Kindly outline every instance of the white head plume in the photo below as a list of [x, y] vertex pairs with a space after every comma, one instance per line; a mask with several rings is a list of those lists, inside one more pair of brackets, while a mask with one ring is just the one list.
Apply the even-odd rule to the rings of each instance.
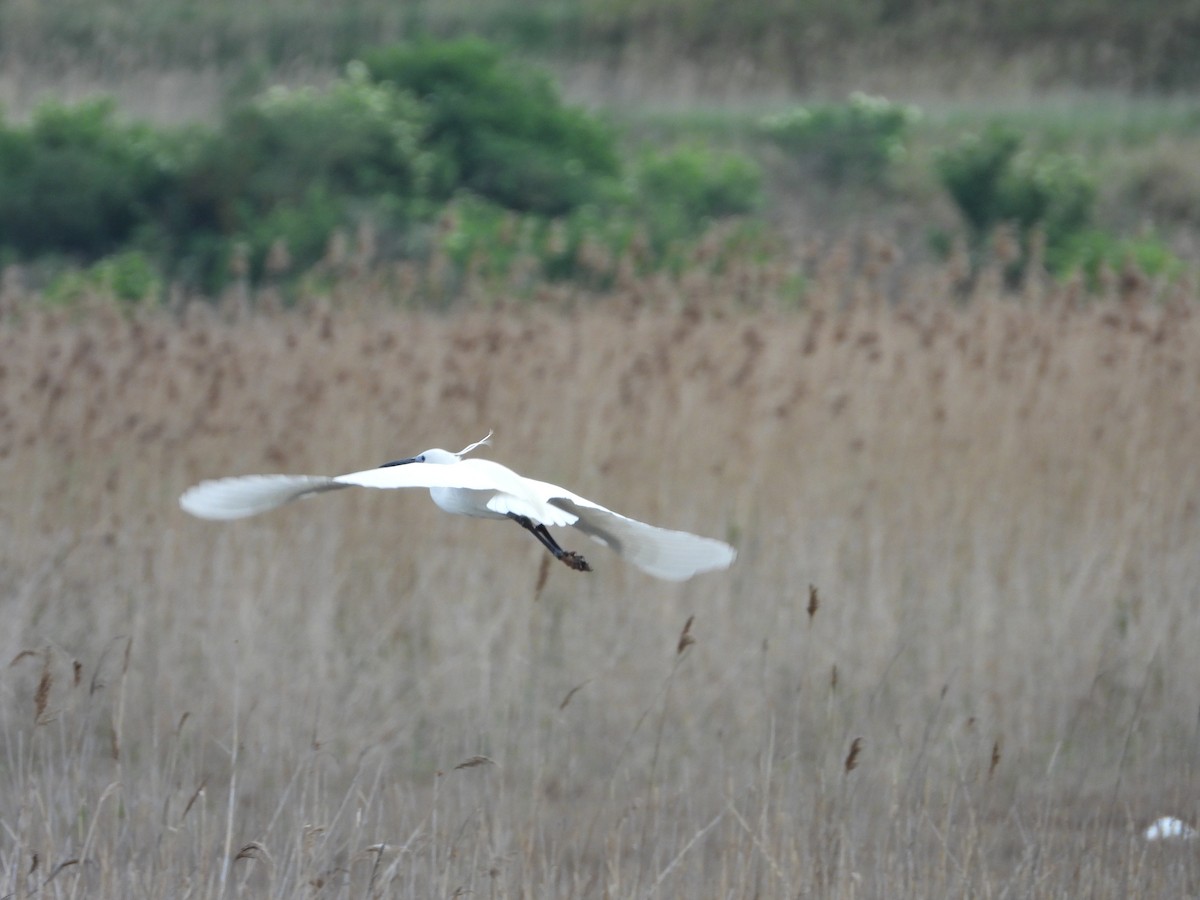
[[492, 436], [494, 432], [490, 430], [484, 438], [471, 444], [456, 454], [457, 456], [461, 457], [482, 446], [490, 445]]

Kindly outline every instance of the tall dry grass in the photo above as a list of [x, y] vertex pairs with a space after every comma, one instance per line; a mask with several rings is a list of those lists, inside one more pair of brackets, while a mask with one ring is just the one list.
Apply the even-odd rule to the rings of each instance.
[[[1200, 635], [1200, 319], [1190, 287], [1162, 291], [1127, 274], [1092, 301], [1073, 288], [1038, 283], [1007, 299], [984, 277], [966, 305], [955, 305], [962, 274], [952, 266], [917, 276], [879, 248], [835, 248], [813, 277], [806, 309], [785, 311], [771, 301], [790, 274], [734, 267], [708, 279], [629, 281], [616, 297], [588, 302], [561, 292], [484, 311], [418, 312], [384, 283], [344, 282], [334, 300], [289, 313], [44, 311], [9, 285], [0, 337], [0, 584], [5, 626], [0, 632], [0, 893], [21, 896], [616, 897], [1177, 896], [1197, 890], [1200, 871], [1189, 847], [1144, 845], [1136, 832], [1157, 814], [1195, 815]], [[519, 528], [444, 516], [422, 495], [345, 492], [223, 527], [185, 518], [176, 495], [199, 477], [245, 472], [353, 470], [435, 445], [456, 448], [496, 428], [495, 458], [649, 521], [730, 539], [741, 549], [735, 568], [678, 586], [652, 581], [594, 547], [587, 577], [554, 565]]]

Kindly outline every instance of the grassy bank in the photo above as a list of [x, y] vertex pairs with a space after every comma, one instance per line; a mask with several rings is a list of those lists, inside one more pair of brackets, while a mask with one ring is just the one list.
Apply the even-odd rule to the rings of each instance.
[[537, 0], [533, 2], [437, 0], [399, 4], [378, 0], [343, 0], [336, 4], [264, 0], [251, 4], [132, 0], [97, 2], [62, 0], [53, 4], [11, 3], [0, 9], [0, 44], [10, 65], [35, 65], [54, 72], [74, 63], [110, 73], [181, 65], [192, 68], [330, 66], [369, 46], [425, 34], [443, 37], [474, 33], [547, 58], [588, 59], [609, 65], [614, 75], [633, 66], [664, 72], [693, 65], [725, 71], [713, 84], [786, 85], [810, 89], [872, 70], [953, 88], [965, 78], [982, 87], [997, 79], [1039, 90], [1061, 85], [1139, 91], [1178, 91], [1193, 87], [1200, 78], [1195, 9], [1170, 0], [1132, 5], [1112, 1], [1047, 4], [1029, 0], [1004, 4], [1002, 11], [983, 1], [919, 3], [864, 0], [838, 4], [757, 0], [732, 8], [706, 0]]
[[[196, 306], [182, 313], [48, 312], [7, 284], [0, 333], [0, 475], [6, 485], [0, 556], [7, 625], [0, 639], [0, 819], [9, 838], [0, 849], [3, 892], [108, 895], [524, 896], [985, 895], [1144, 897], [1193, 893], [1199, 874], [1194, 853], [1138, 843], [1137, 830], [1158, 815], [1195, 813], [1196, 605], [1200, 322], [1192, 302], [1128, 279], [1086, 304], [1075, 287], [1033, 282], [1011, 303], [985, 272], [970, 303], [957, 307], [961, 267], [906, 273], [881, 245], [830, 248], [802, 313], [774, 305], [783, 276], [736, 268], [697, 281], [630, 280], [604, 302], [579, 303], [564, 290], [448, 316], [410, 310], [420, 289], [351, 279], [289, 314]], [[732, 540], [741, 553], [732, 571], [676, 586], [650, 581], [593, 548], [591, 576], [543, 566], [546, 554], [518, 528], [445, 517], [424, 496], [345, 492], [227, 527], [187, 519], [175, 506], [178, 493], [197, 478], [248, 471], [348, 471], [433, 445], [458, 447], [496, 428], [495, 458], [650, 521]], [[678, 649], [685, 620], [696, 644]]]

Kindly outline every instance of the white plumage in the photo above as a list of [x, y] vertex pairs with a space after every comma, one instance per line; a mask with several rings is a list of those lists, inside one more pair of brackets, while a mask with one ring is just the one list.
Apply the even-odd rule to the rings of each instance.
[[545, 526], [573, 526], [647, 573], [664, 580], [681, 581], [703, 572], [727, 569], [737, 556], [733, 547], [721, 541], [684, 532], [659, 528], [621, 515], [558, 486], [522, 476], [500, 464], [486, 459], [462, 459], [465, 454], [490, 440], [489, 436], [455, 454], [438, 448], [373, 469], [336, 476], [288, 475], [252, 475], [205, 481], [187, 490], [180, 498], [181, 508], [197, 517], [215, 520], [232, 520], [265, 512], [300, 498], [349, 487], [388, 489], [426, 487], [435, 503], [447, 512], [477, 517], [513, 519], [532, 533], [560, 560], [573, 569], [588, 571], [590, 567], [580, 554], [560, 548]]

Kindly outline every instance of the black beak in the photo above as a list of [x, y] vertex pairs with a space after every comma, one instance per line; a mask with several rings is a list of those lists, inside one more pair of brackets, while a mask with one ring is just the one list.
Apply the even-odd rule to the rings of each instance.
[[377, 468], [382, 468], [398, 466], [418, 462], [419, 460], [417, 456], [384, 463]]

